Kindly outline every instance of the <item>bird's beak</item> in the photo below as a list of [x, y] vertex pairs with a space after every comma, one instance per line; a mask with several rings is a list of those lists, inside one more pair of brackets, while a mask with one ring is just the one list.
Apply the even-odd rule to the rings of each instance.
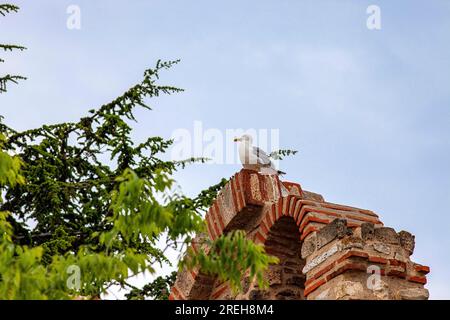
[[232, 141], [236, 142], [241, 141], [241, 138], [234, 138], [234, 140]]

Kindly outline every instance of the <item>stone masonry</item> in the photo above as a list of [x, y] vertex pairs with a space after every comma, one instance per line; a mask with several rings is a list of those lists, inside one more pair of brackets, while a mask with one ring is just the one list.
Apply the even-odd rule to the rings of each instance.
[[[428, 299], [428, 290], [424, 288], [429, 267], [412, 262], [410, 257], [414, 250], [415, 242], [414, 236], [406, 231], [396, 232], [393, 228], [385, 227], [374, 212], [367, 210], [326, 202], [321, 195], [303, 190], [299, 184], [279, 181], [278, 176], [260, 174], [254, 171], [243, 169], [232, 177], [219, 194], [206, 215], [207, 233], [199, 235], [192, 243], [192, 249], [208, 251], [206, 245], [199, 249], [200, 237], [215, 239], [222, 234], [235, 229], [245, 230], [248, 237], [257, 243], [264, 245], [266, 252], [279, 258], [279, 264], [271, 265], [266, 274], [270, 287], [265, 290], [259, 289], [256, 283], [251, 283], [245, 274], [242, 279], [244, 292], [233, 296], [228, 284], [204, 274], [199, 270], [184, 270], [179, 273], [170, 295], [170, 299], [294, 299], [298, 300], [327, 299], [347, 300], [352, 299]], [[288, 196], [282, 196], [282, 185], [289, 190]]]

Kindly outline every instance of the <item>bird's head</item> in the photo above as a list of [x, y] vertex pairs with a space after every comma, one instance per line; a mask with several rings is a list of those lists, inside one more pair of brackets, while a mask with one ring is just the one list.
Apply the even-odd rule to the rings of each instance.
[[251, 143], [252, 141], [252, 137], [249, 135], [247, 134], [242, 135], [240, 138], [234, 138], [234, 142], [242, 142]]

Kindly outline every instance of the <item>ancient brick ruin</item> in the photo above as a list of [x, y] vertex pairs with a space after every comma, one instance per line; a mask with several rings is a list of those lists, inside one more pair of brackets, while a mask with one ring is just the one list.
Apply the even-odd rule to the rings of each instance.
[[[222, 190], [206, 215], [208, 233], [197, 236], [214, 239], [226, 232], [237, 229], [245, 230], [249, 238], [264, 245], [267, 253], [277, 256], [281, 263], [272, 265], [266, 274], [270, 287], [266, 290], [261, 290], [244, 275], [243, 280], [244, 292], [234, 297], [228, 285], [198, 270], [180, 271], [171, 292], [170, 299], [369, 299], [428, 299], [428, 290], [424, 288], [429, 267], [412, 262], [409, 258], [413, 252], [415, 243], [413, 235], [405, 231], [396, 232], [393, 228], [384, 227], [377, 214], [368, 210], [326, 202], [321, 195], [303, 190], [299, 184], [280, 181], [277, 176], [259, 174], [250, 170], [242, 170], [233, 177]], [[194, 250], [209, 250], [204, 246], [200, 249], [195, 245], [199, 239], [194, 239], [192, 246]], [[289, 190], [289, 194], [282, 197], [282, 186]]]

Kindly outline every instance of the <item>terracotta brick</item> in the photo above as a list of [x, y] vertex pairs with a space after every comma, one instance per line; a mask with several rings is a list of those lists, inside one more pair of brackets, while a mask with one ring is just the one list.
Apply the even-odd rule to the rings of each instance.
[[300, 226], [299, 230], [300, 230], [301, 233], [308, 223], [313, 222], [325, 224], [329, 224], [331, 221], [327, 219], [323, 219], [312, 215], [308, 215], [303, 221]]
[[309, 295], [310, 293], [314, 291], [321, 286], [326, 283], [326, 280], [324, 279], [320, 279], [322, 280], [319, 280], [313, 284], [305, 288], [304, 295], [305, 297]]
[[313, 208], [308, 204], [304, 204], [300, 210], [300, 212], [296, 221], [297, 221], [297, 225], [300, 225], [304, 217], [308, 210], [312, 210]]
[[406, 278], [407, 274], [404, 272], [397, 270], [389, 270], [386, 274], [386, 275], [391, 276], [395, 276], [401, 278]]
[[236, 181], [236, 192], [239, 204], [240, 207], [243, 208], [246, 206], [243, 187], [243, 174], [241, 170], [236, 176], [235, 183]]
[[214, 299], [216, 299], [220, 297], [220, 295], [222, 295], [228, 288], [228, 286], [226, 285], [222, 285], [218, 288], [216, 288], [216, 290], [212, 293], [211, 297]]
[[296, 202], [297, 198], [296, 196], [291, 196], [289, 203], [288, 216], [292, 216], [293, 217], [295, 209]]
[[172, 288], [171, 292], [176, 300], [186, 300], [186, 298], [176, 286], [175, 284]]
[[277, 204], [276, 211], [276, 215], [277, 221], [283, 214], [283, 201], [280, 199]]
[[333, 269], [333, 268], [336, 264], [336, 262], [333, 262], [331, 263], [325, 267], [321, 269], [316, 273], [311, 277], [315, 279], [316, 279], [320, 277], [326, 273]]
[[215, 221], [217, 221], [220, 228], [221, 234], [225, 226], [225, 224], [223, 220], [222, 213], [224, 209], [221, 210], [219, 207], [216, 200], [212, 207], [213, 218], [214, 216]]
[[210, 218], [212, 226], [214, 229], [216, 237], [220, 237], [221, 233], [222, 235], [222, 230], [220, 230], [220, 227], [219, 227], [217, 222], [211, 214]]
[[387, 259], [382, 257], [374, 256], [369, 256], [368, 260], [371, 262], [382, 264], [386, 264], [390, 261]]
[[265, 243], [266, 239], [266, 237], [264, 237], [258, 230], [255, 235], [255, 240], [259, 241], [259, 243], [263, 243], [261, 244]]
[[272, 223], [270, 216], [271, 216], [267, 211], [266, 214], [265, 214], [263, 219], [262, 220], [265, 224], [266, 227], [270, 230], [270, 229], [273, 224], [273, 221]]
[[422, 284], [426, 284], [427, 282], [426, 277], [412, 276], [408, 277], [407, 278], [408, 281]]
[[274, 203], [271, 207], [271, 218], [273, 219], [271, 219], [274, 224], [277, 220], [276, 207], [278, 206], [275, 204]]
[[214, 229], [213, 224], [211, 220], [211, 216], [207, 213], [206, 217], [205, 218], [207, 225], [208, 234], [211, 239], [214, 240], [218, 237], [217, 236]]
[[303, 196], [302, 195], [303, 192], [301, 187], [300, 184], [289, 182], [282, 181], [283, 184], [290, 192], [291, 193], [299, 196]]
[[350, 271], [359, 271], [366, 272], [367, 268], [365, 264], [348, 262], [341, 265], [343, 266], [338, 267], [335, 271], [331, 273], [326, 276], [326, 281], [330, 281], [332, 279], [345, 272]]
[[427, 266], [416, 264], [414, 266], [414, 270], [421, 273], [426, 274], [428, 274], [430, 272], [430, 268]]
[[325, 203], [322, 203], [322, 206], [333, 209], [341, 210], [342, 211], [359, 212], [363, 214], [375, 217], [378, 217], [378, 215], [373, 212], [369, 210], [362, 209], [349, 206], [341, 205], [327, 202], [323, 202]]
[[301, 240], [302, 240], [311, 233], [319, 230], [317, 228], [313, 226], [310, 226], [306, 228], [301, 235]]
[[348, 218], [360, 221], [373, 223], [376, 224], [380, 222], [378, 219], [369, 218], [361, 215], [348, 214], [344, 215]]
[[264, 234], [268, 234], [270, 229], [266, 224], [264, 220], [262, 220], [260, 226], [260, 228], [263, 233]]
[[285, 215], [289, 215], [289, 210], [290, 200], [292, 197], [293, 196], [288, 196], [283, 198], [282, 199], [282, 211], [281, 215], [283, 216]]
[[342, 256], [337, 260], [337, 263], [340, 263], [350, 258], [355, 257], [363, 258], [367, 259], [369, 256], [366, 252], [353, 250], [351, 251], [349, 251]]
[[229, 183], [232, 196], [233, 204], [233, 205], [235, 212], [237, 212], [241, 211], [242, 208], [240, 207], [237, 196], [235, 183], [235, 179], [236, 178], [232, 177]]
[[297, 198], [296, 201], [293, 217], [296, 222], [298, 218], [298, 215], [302, 206], [302, 204], [303, 202]]

